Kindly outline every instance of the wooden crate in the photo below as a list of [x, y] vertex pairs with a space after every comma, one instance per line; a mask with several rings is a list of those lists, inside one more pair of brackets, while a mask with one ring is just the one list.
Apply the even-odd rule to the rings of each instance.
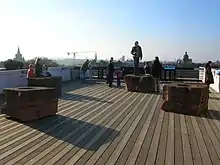
[[31, 86], [42, 87], [40, 86], [45, 87], [52, 87], [56, 89], [56, 92], [58, 97], [61, 96], [62, 92], [62, 78], [60, 77], [38, 77], [36, 78], [29, 78], [28, 81], [28, 86], [33, 87]]
[[199, 115], [200, 113], [208, 110], [208, 109], [209, 90], [207, 85], [200, 83], [172, 83], [164, 87], [163, 92], [163, 96], [164, 102], [161, 108], [166, 111], [175, 112], [184, 114], [195, 115]]
[[8, 88], [4, 89], [5, 97], [5, 114], [10, 117], [17, 119], [21, 121], [30, 121], [38, 119], [49, 116], [56, 115], [57, 110], [58, 106], [58, 99], [55, 88], [37, 87], [23, 87], [21, 88]]
[[138, 92], [147, 93], [154, 92], [155, 88], [155, 82], [152, 76], [150, 75], [144, 75], [140, 76], [134, 75], [125, 75], [124, 78], [126, 86], [126, 88], [128, 91], [132, 91], [132, 92], [136, 91]]

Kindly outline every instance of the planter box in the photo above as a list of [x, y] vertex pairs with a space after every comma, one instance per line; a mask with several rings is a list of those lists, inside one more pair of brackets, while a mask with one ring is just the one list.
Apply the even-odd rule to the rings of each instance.
[[140, 76], [134, 75], [125, 75], [124, 80], [125, 80], [126, 88], [129, 91], [136, 92], [134, 91], [145, 93], [150, 93], [155, 91], [155, 82], [152, 76], [150, 75], [144, 75]]
[[35, 78], [29, 78], [28, 81], [28, 86], [33, 87], [33, 86], [38, 87], [52, 87], [56, 89], [57, 96], [61, 96], [62, 94], [62, 78], [60, 77], [39, 77]]
[[199, 115], [200, 113], [208, 110], [208, 106], [209, 92], [208, 86], [202, 83], [172, 83], [163, 87], [163, 96], [164, 102], [161, 108], [166, 111], [174, 112], [191, 115]]
[[56, 115], [57, 110], [58, 106], [58, 100], [56, 92], [57, 91], [53, 88], [39, 87], [24, 87], [20, 88], [6, 88], [4, 89], [5, 97], [5, 111], [4, 113], [8, 116], [17, 119], [21, 121], [30, 121], [38, 119], [49, 116]]

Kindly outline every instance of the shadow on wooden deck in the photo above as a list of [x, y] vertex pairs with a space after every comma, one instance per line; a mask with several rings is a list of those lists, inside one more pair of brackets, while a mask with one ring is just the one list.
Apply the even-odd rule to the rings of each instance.
[[[119, 137], [120, 132], [111, 128], [109, 128], [84, 121], [60, 115], [56, 115], [58, 116], [54, 116], [46, 118], [36, 121], [30, 123], [28, 122], [22, 123], [25, 125], [32, 128], [44, 133], [48, 135], [73, 145], [73, 146], [85, 149], [87, 150], [96, 151], [104, 144], [113, 141], [118, 135]], [[96, 136], [98, 140], [91, 146], [86, 147], [88, 146], [85, 145], [92, 140]], [[90, 128], [91, 131], [87, 132]], [[100, 132], [104, 132], [101, 135]], [[7, 118], [11, 120], [13, 119], [9, 118]]]
[[64, 100], [75, 101], [87, 102], [88, 101], [93, 101], [105, 103], [113, 103], [115, 102], [105, 100], [98, 98], [90, 96], [83, 95], [71, 93], [65, 93], [65, 97], [60, 98], [60, 100]]

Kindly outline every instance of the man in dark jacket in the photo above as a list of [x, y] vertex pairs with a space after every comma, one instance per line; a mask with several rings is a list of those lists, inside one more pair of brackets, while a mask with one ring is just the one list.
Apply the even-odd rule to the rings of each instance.
[[160, 62], [158, 57], [155, 57], [155, 59], [152, 66], [152, 75], [154, 78], [156, 82], [155, 81], [156, 85], [155, 83], [156, 86], [155, 91], [158, 92], [159, 92], [160, 86], [159, 85], [159, 81], [161, 77], [161, 74], [162, 66]]
[[111, 57], [110, 62], [108, 65], [107, 72], [108, 72], [107, 75], [108, 73], [107, 77], [107, 81], [109, 85], [109, 87], [112, 87], [113, 79], [114, 71], [113, 58], [114, 57]]
[[39, 58], [37, 58], [35, 62], [35, 73], [36, 77], [42, 77], [42, 68], [43, 68], [41, 63], [41, 59]]
[[132, 47], [131, 54], [133, 55], [134, 63], [134, 74], [137, 75], [139, 74], [138, 69], [139, 63], [139, 59], [143, 60], [142, 59], [142, 49], [139, 45], [138, 40], [137, 42], [136, 40], [135, 45], [136, 46]]
[[85, 74], [89, 67], [89, 62], [91, 62], [87, 59], [83, 64], [80, 69], [80, 77], [83, 82], [85, 78]]

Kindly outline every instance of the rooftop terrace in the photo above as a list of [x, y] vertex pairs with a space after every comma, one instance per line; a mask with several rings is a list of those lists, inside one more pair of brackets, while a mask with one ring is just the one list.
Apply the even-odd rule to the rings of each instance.
[[64, 86], [64, 93], [63, 97], [59, 99], [59, 111], [57, 116], [52, 117], [29, 123], [20, 123], [6, 118], [1, 114], [0, 119], [0, 164], [4, 164], [11, 165], [16, 164], [23, 165], [40, 164], [38, 165], [46, 164], [50, 165], [55, 164], [102, 165], [124, 164], [129, 165], [137, 164], [160, 165], [219, 165], [220, 159], [220, 93], [210, 93], [209, 108], [208, 113], [199, 117], [181, 115], [162, 111], [160, 108], [162, 101], [161, 95], [152, 94], [134, 93], [128, 92], [123, 88], [109, 88], [103, 83], [86, 85], [73, 83]]

